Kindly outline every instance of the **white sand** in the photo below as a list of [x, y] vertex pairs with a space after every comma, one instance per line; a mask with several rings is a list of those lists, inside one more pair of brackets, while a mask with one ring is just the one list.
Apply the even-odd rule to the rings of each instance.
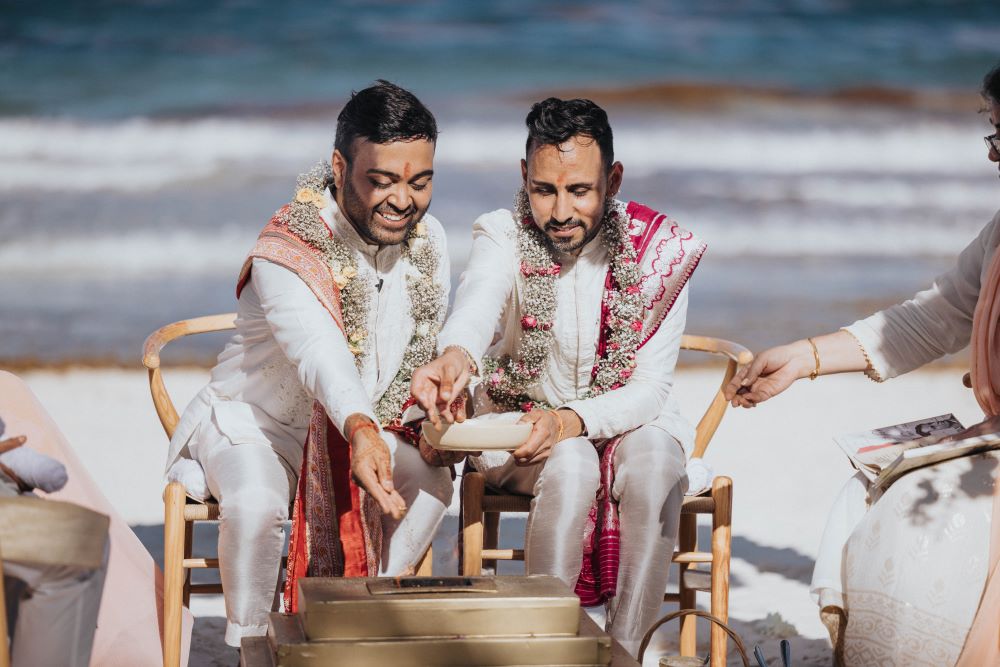
[[[844, 479], [851, 473], [849, 464], [831, 440], [832, 436], [951, 411], [967, 424], [982, 419], [971, 392], [961, 386], [959, 370], [924, 370], [879, 386], [860, 376], [830, 377], [798, 384], [782, 396], [751, 411], [729, 411], [706, 457], [719, 473], [734, 477], [733, 561], [729, 616], [750, 646], [759, 641], [770, 658], [776, 656], [779, 637], [792, 638], [795, 665], [830, 665], [829, 643], [808, 593], [808, 583], [827, 510]], [[79, 369], [67, 371], [37, 371], [22, 374], [75, 447], [108, 499], [136, 529], [159, 562], [162, 548], [162, 468], [167, 442], [152, 408], [145, 373], [136, 371]], [[193, 610], [198, 616], [191, 665], [236, 665], [236, 655], [221, 644], [224, 610], [218, 596], [193, 600]], [[676, 388], [686, 415], [696, 420], [709, 398], [720, 373], [702, 369], [680, 371]], [[435, 542], [437, 574], [453, 574], [456, 501]], [[207, 378], [207, 371], [183, 370], [167, 376], [168, 389], [176, 393], [179, 410]], [[663, 631], [660, 647], [676, 638], [676, 627]], [[512, 535], [522, 523], [513, 516], [504, 531]], [[657, 663], [649, 656], [646, 665]]]

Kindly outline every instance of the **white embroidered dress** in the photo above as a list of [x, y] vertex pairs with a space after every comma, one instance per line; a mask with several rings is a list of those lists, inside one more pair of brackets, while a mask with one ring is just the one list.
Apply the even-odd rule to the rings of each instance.
[[[952, 460], [906, 474], [868, 506], [866, 482], [859, 474], [845, 484], [828, 518], [810, 589], [822, 608], [837, 607], [846, 610], [845, 661], [848, 666], [952, 665], [957, 659], [979, 603], [989, 564], [989, 540], [993, 501], [993, 486], [1000, 454], [994, 453]], [[858, 340], [871, 363], [870, 377], [882, 380], [906, 373], [946, 354], [959, 351], [970, 342], [973, 316], [981, 285], [1000, 242], [1000, 212], [960, 254], [955, 268], [938, 277], [930, 288], [899, 304], [845, 327]]]

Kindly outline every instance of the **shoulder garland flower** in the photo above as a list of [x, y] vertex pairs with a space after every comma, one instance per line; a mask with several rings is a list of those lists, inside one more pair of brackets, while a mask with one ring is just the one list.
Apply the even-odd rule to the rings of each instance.
[[[524, 290], [521, 324], [523, 333], [514, 357], [506, 355], [499, 358], [485, 357], [483, 363], [487, 394], [496, 405], [507, 410], [550, 409], [554, 406], [528, 396], [529, 390], [543, 380], [552, 343], [552, 328], [556, 310], [556, 281], [562, 266], [555, 260], [555, 250], [548, 238], [533, 219], [526, 191], [522, 187], [516, 195], [514, 216], [517, 223], [517, 247]], [[636, 366], [636, 352], [641, 341], [644, 308], [640, 285], [642, 276], [636, 260], [637, 253], [629, 233], [630, 220], [623, 203], [609, 198], [601, 225], [601, 236], [609, 252], [611, 281], [603, 296], [600, 341], [597, 360], [593, 369], [591, 383], [585, 398], [593, 397], [624, 386], [630, 379]]]
[[[360, 371], [369, 352], [368, 333], [369, 300], [375, 284], [359, 278], [357, 252], [332, 234], [319, 215], [327, 201], [324, 191], [332, 181], [332, 170], [329, 163], [324, 161], [298, 177], [295, 198], [277, 215], [291, 232], [319, 251], [331, 268], [333, 278], [340, 292], [345, 333], [349, 349], [355, 356], [355, 364]], [[404, 352], [398, 372], [374, 408], [376, 418], [383, 427], [397, 419], [410, 396], [410, 381], [415, 368], [432, 361], [436, 353], [437, 339], [444, 313], [443, 288], [435, 279], [440, 260], [436, 246], [429, 240], [425, 223], [416, 223], [402, 246], [402, 258], [415, 269], [406, 275], [411, 317], [414, 322], [414, 333]]]

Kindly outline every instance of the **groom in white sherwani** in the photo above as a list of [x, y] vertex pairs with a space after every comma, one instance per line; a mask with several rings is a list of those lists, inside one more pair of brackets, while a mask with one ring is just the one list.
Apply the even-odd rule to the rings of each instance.
[[168, 477], [184, 481], [192, 495], [213, 495], [221, 505], [219, 555], [227, 618], [226, 643], [239, 647], [241, 637], [265, 634], [281, 571], [284, 523], [295, 498], [285, 608], [295, 610], [296, 579], [304, 575], [353, 576], [399, 575], [411, 571], [428, 546], [453, 494], [449, 470], [426, 463], [415, 445], [409, 385], [413, 368], [432, 359], [449, 292], [449, 266], [442, 226], [426, 212], [431, 200], [436, 119], [413, 94], [385, 81], [354, 94], [339, 115], [332, 160], [301, 176], [290, 200], [264, 228], [239, 277], [236, 331], [219, 357], [210, 382], [187, 407], [171, 443]]
[[663, 215], [638, 203], [615, 200], [623, 179], [623, 164], [614, 160], [612, 132], [605, 112], [591, 101], [549, 98], [534, 105], [527, 117], [526, 157], [521, 163], [523, 185], [513, 209], [488, 212], [474, 223], [471, 259], [457, 292], [454, 310], [438, 340], [441, 357], [414, 373], [413, 392], [432, 420], [459, 418], [450, 405], [474, 373], [481, 378], [474, 395], [475, 414], [502, 413], [501, 419], [532, 423], [531, 436], [514, 454], [488, 453], [471, 460], [493, 487], [534, 496], [526, 532], [526, 569], [529, 574], [553, 574], [575, 588], [584, 605], [606, 604], [609, 630], [633, 655], [661, 605], [687, 481], [684, 452], [693, 446], [694, 430], [679, 414], [671, 388], [688, 302], [687, 281], [705, 249], [701, 241]]

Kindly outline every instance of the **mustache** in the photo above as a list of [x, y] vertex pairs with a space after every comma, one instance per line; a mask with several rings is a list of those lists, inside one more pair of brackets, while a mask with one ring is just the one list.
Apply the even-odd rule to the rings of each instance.
[[417, 208], [412, 204], [405, 209], [399, 209], [390, 204], [382, 204], [374, 209], [375, 212], [384, 213], [389, 213], [400, 216], [408, 216], [413, 215], [417, 212]]
[[564, 229], [583, 225], [582, 220], [574, 219], [559, 221], [551, 219], [543, 225], [545, 229]]

